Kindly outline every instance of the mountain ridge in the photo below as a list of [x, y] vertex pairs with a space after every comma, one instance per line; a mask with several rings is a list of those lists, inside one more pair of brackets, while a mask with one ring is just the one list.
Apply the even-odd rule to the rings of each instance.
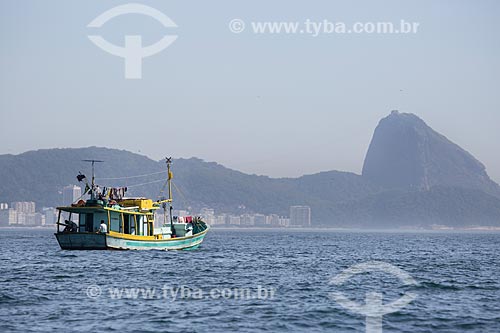
[[[99, 178], [120, 177], [165, 171], [163, 161], [155, 161], [145, 156], [123, 150], [111, 149], [100, 147], [81, 148], [46, 149], [15, 155], [0, 155], [0, 183], [4, 184], [0, 189], [0, 202], [23, 201], [34, 201], [39, 205], [51, 206], [57, 199], [58, 193], [63, 186], [76, 183], [76, 176], [80, 170], [89, 176], [90, 166], [80, 160], [89, 158], [106, 160], [106, 162], [97, 164], [96, 179], [99, 183]], [[349, 188], [345, 183], [351, 181], [363, 183], [356, 174], [336, 171], [323, 172], [318, 175], [308, 175], [296, 178], [273, 178], [266, 176], [249, 175], [214, 162], [206, 162], [198, 158], [174, 160], [173, 168], [176, 186], [197, 206], [209, 205], [222, 210], [233, 211], [240, 205], [250, 206], [252, 211], [266, 213], [278, 213], [288, 216], [288, 206], [295, 204], [307, 203], [316, 206], [312, 199], [316, 197], [314, 193], [307, 198], [294, 183], [309, 179], [325, 178], [326, 182], [334, 180], [339, 184], [344, 184], [344, 188]], [[141, 189], [129, 191], [134, 194], [149, 196], [160, 191], [161, 185], [151, 184]], [[115, 186], [124, 186], [162, 179], [158, 175], [132, 182], [110, 181], [104, 185]], [[350, 198], [359, 198], [361, 189], [355, 189], [346, 194]], [[259, 193], [240, 201], [239, 196], [246, 193]], [[10, 189], [5, 189], [8, 182], [16, 184]], [[120, 167], [122, 161], [126, 161], [126, 167]], [[48, 189], [52, 195], [43, 194]], [[263, 200], [256, 200], [258, 195]], [[274, 195], [277, 190], [280, 195]], [[33, 191], [26, 191], [29, 187]], [[43, 178], [43, 182], [38, 181]]]
[[[314, 225], [370, 228], [383, 227], [424, 227], [437, 224], [462, 227], [472, 225], [500, 226], [500, 187], [488, 177], [483, 164], [470, 154], [431, 128], [415, 115], [394, 113], [381, 120], [375, 131], [365, 161], [362, 175], [343, 171], [324, 171], [294, 178], [290, 177], [275, 178], [262, 175], [252, 175], [194, 157], [173, 160], [175, 207], [198, 209], [209, 206], [219, 212], [238, 214], [251, 213], [277, 214], [287, 216], [291, 205], [310, 205]], [[76, 182], [75, 176], [81, 171], [90, 177], [90, 166], [81, 159], [101, 159], [107, 161], [96, 166], [97, 182], [104, 186], [129, 186], [128, 194], [157, 198], [166, 192], [162, 190], [165, 174], [156, 174], [166, 169], [163, 161], [156, 161], [146, 156], [124, 150], [101, 147], [41, 149], [16, 155], [10, 154], [0, 155], [0, 202], [35, 201], [38, 206], [60, 205], [62, 187]], [[157, 173], [148, 177], [117, 180], [100, 180], [142, 174]]]

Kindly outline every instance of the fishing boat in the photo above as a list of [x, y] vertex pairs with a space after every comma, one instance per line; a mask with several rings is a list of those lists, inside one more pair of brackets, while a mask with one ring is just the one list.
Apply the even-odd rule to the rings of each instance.
[[[198, 217], [182, 217], [172, 216], [173, 209], [172, 202], [172, 189], [171, 185], [173, 176], [171, 170], [171, 158], [166, 158], [167, 170], [168, 198], [154, 201], [143, 197], [116, 197], [104, 195], [99, 192], [99, 187], [95, 183], [94, 164], [99, 160], [88, 160], [92, 165], [92, 178], [91, 185], [87, 184], [89, 190], [84, 192], [90, 194], [90, 200], [80, 200], [70, 206], [58, 207], [58, 216], [56, 238], [61, 248], [65, 250], [104, 250], [108, 249], [127, 250], [143, 250], [147, 249], [162, 250], [190, 250], [198, 248], [209, 230], [209, 226]], [[164, 218], [160, 227], [155, 227], [155, 211], [164, 208]], [[87, 177], [81, 174], [77, 177], [79, 181]], [[169, 218], [167, 221], [167, 204], [169, 208]]]

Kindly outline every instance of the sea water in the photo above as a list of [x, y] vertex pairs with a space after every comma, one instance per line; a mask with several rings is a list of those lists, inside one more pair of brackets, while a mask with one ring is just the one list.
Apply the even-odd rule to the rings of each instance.
[[[472, 232], [370, 232], [278, 230], [211, 230], [200, 248], [194, 251], [66, 251], [60, 249], [51, 230], [35, 229], [0, 229], [0, 332], [46, 332], [58, 330], [65, 332], [300, 332], [365, 332], [366, 314], [360, 313], [369, 296], [376, 294], [382, 298], [382, 307], [409, 294], [415, 296], [408, 304], [382, 316], [383, 332], [500, 332], [500, 233]], [[334, 297], [334, 293], [342, 295], [359, 308], [351, 309]], [[339, 276], [348, 277], [339, 284]], [[388, 267], [395, 267], [395, 271], [383, 270]]]

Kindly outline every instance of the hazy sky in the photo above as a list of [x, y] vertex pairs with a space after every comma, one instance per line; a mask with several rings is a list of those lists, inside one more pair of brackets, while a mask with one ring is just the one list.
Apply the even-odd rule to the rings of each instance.
[[[38, 1], [2, 0], [0, 7], [0, 154], [17, 153], [40, 148], [98, 146], [125, 149], [159, 159], [165, 156], [188, 157], [195, 156], [246, 172], [276, 176], [293, 176], [333, 169], [359, 172], [374, 129], [380, 119], [394, 109], [415, 113], [435, 129], [470, 152], [485, 164], [489, 173], [496, 181], [500, 181], [500, 65], [500, 1], [245, 1], [136, 1], [159, 9], [177, 24], [178, 28], [166, 28], [153, 18], [142, 15], [124, 15], [114, 18], [99, 28], [87, 28], [89, 22], [106, 10], [128, 1]], [[387, 21], [399, 24], [401, 19], [420, 23], [418, 33], [409, 35], [369, 34], [324, 34], [316, 37], [306, 34], [253, 34], [250, 25], [252, 21], [302, 21], [308, 20], [346, 23]], [[166, 34], [178, 35], [178, 39], [164, 51], [143, 60], [142, 80], [124, 80], [124, 59], [103, 52], [86, 37], [96, 33], [116, 45], [123, 45], [125, 35], [142, 35], [144, 45], [153, 44]], [[227, 24], [236, 17], [246, 22], [246, 30], [239, 34], [231, 33]]]

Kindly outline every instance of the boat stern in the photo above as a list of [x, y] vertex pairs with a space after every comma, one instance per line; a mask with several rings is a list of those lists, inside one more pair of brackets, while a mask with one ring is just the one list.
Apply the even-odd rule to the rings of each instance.
[[62, 250], [103, 250], [107, 249], [106, 235], [97, 233], [88, 233], [84, 232], [72, 233], [59, 232], [54, 234]]

